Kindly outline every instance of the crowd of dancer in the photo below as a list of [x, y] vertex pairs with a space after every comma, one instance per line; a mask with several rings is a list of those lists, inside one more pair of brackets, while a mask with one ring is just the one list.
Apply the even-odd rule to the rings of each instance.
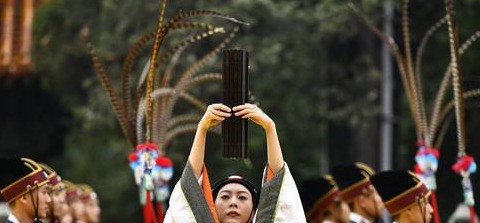
[[87, 184], [75, 184], [60, 177], [55, 170], [46, 164], [40, 163], [28, 158], [1, 158], [0, 161], [1, 180], [0, 185], [2, 195], [9, 208], [8, 223], [28, 223], [32, 222], [55, 223], [96, 223], [100, 221], [100, 212], [99, 199], [96, 192]]

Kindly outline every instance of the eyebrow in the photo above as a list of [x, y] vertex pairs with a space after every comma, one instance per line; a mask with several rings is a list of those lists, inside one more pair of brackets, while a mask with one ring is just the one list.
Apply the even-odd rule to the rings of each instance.
[[[219, 194], [223, 192], [230, 194], [233, 192], [229, 190], [223, 190], [219, 192]], [[237, 194], [244, 193], [249, 194], [249, 192], [242, 190], [240, 191], [238, 191]]]

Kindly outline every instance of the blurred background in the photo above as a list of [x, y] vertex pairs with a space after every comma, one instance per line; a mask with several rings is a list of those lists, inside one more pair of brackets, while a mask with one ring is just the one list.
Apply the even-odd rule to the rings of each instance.
[[[409, 107], [396, 65], [393, 63], [392, 88], [382, 93], [385, 77], [382, 61], [390, 59], [382, 54], [382, 43], [347, 6], [348, 1], [318, 0], [289, 1], [285, 0], [187, 1], [176, 0], [167, 2], [166, 19], [180, 10], [195, 9], [210, 9], [233, 16], [251, 24], [242, 29], [228, 47], [246, 49], [250, 54], [250, 88], [261, 108], [274, 119], [286, 160], [298, 185], [307, 179], [328, 173], [330, 168], [338, 164], [359, 161], [369, 164], [378, 171], [382, 169], [413, 169], [416, 137]], [[88, 183], [99, 193], [102, 209], [102, 222], [139, 222], [142, 218], [137, 189], [126, 157], [134, 150], [127, 142], [94, 69], [85, 43], [80, 36], [80, 30], [87, 26], [90, 30], [90, 39], [118, 90], [119, 88], [121, 67], [128, 50], [137, 39], [155, 28], [161, 1], [117, 0], [2, 0], [0, 4], [2, 19], [0, 24], [2, 55], [0, 61], [0, 155], [27, 156], [49, 164], [65, 179], [78, 183]], [[214, 134], [208, 135], [206, 163], [212, 181], [228, 175], [241, 174], [260, 186], [261, 173], [266, 162], [265, 140], [263, 130], [252, 123], [249, 127], [250, 161], [221, 159], [220, 137]], [[442, 219], [446, 220], [463, 199], [460, 178], [450, 169], [457, 155], [457, 139], [453, 112], [447, 116], [447, 130], [441, 148], [440, 166], [437, 173], [438, 187], [437, 196]], [[422, 70], [422, 83], [427, 108], [431, 107], [436, 92], [450, 60], [446, 25], [433, 35], [424, 52]], [[417, 0], [410, 3], [411, 39], [414, 53], [423, 36], [431, 26], [445, 15], [444, 1]], [[400, 1], [365, 0], [353, 2], [380, 28], [391, 26], [394, 37], [402, 48]], [[464, 0], [455, 2], [460, 43], [480, 29], [480, 1]], [[467, 151], [476, 158], [480, 157], [480, 138], [475, 138], [480, 130], [479, 100], [471, 99], [466, 106]], [[180, 175], [187, 158], [193, 138], [193, 132], [178, 135], [165, 149], [175, 165], [172, 187]], [[480, 44], [473, 44], [462, 58], [465, 90], [480, 88]], [[219, 38], [214, 37], [191, 45], [180, 57], [178, 68], [180, 72], [218, 44]], [[212, 82], [192, 89], [191, 93], [208, 104], [221, 101], [221, 82]], [[148, 42], [134, 66], [132, 79], [137, 80], [151, 52], [152, 43]], [[173, 113], [192, 112], [202, 116], [202, 111], [180, 100]], [[189, 31], [172, 31], [165, 41], [166, 46], [178, 43], [180, 37], [188, 35]], [[221, 72], [221, 57], [217, 57], [201, 69], [207, 72]], [[391, 94], [392, 114], [382, 114], [382, 97]], [[477, 201], [480, 190], [478, 173], [472, 176]], [[391, 126], [392, 134], [382, 129], [382, 125]], [[451, 89], [447, 94], [447, 100], [452, 100]], [[200, 21], [218, 21], [200, 17]], [[383, 156], [383, 151], [391, 151], [391, 155]]]

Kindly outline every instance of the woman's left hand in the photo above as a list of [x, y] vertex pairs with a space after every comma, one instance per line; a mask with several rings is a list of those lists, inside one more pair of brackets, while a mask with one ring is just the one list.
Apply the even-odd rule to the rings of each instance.
[[246, 104], [241, 105], [233, 107], [234, 115], [240, 117], [244, 119], [248, 118], [250, 120], [266, 129], [270, 127], [274, 124], [273, 120], [267, 115], [257, 106], [253, 104], [246, 103]]

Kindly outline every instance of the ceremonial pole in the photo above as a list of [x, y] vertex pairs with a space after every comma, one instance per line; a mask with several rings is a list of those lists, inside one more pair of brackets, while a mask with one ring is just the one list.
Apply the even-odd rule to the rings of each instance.
[[[381, 51], [382, 65], [382, 74], [383, 74], [381, 94], [382, 110], [380, 146], [380, 170], [382, 171], [391, 170], [393, 158], [392, 154], [393, 148], [393, 122], [394, 118], [393, 109], [393, 65], [389, 47], [383, 42]], [[393, 4], [392, 0], [384, 0], [383, 5], [383, 14], [384, 18], [383, 23], [383, 27], [384, 33], [388, 36], [393, 36]], [[391, 218], [386, 210], [384, 210], [382, 216], [384, 222], [390, 222]]]
[[[383, 75], [382, 84], [382, 119], [380, 135], [381, 134], [380, 168], [381, 171], [389, 170], [392, 168], [393, 126], [393, 121], [394, 117], [393, 110], [393, 67], [392, 60], [388, 46], [386, 44], [382, 44], [382, 71]], [[383, 4], [383, 10], [384, 18], [383, 25], [384, 33], [388, 36], [393, 36], [393, 7], [392, 0], [385, 0]]]

